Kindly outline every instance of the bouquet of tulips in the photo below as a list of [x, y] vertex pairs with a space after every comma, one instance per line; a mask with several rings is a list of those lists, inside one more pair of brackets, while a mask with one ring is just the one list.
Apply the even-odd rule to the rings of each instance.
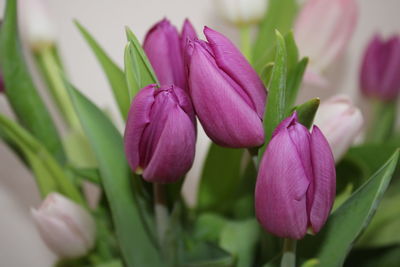
[[[308, 0], [302, 6], [293, 0], [248, 1], [218, 1], [226, 17], [241, 33], [240, 49], [221, 32], [205, 26], [202, 34], [186, 19], [180, 31], [166, 19], [154, 24], [141, 44], [130, 29], [126, 28], [127, 43], [125, 48], [123, 69], [114, 63], [85, 27], [75, 22], [103, 69], [125, 125], [122, 132], [108, 113], [98, 107], [71, 83], [54, 39], [54, 32], [39, 0], [25, 0], [19, 13], [28, 21], [28, 39], [35, 65], [46, 84], [66, 126], [63, 135], [58, 132], [46, 106], [37, 91], [21, 47], [17, 21], [17, 0], [7, 0], [0, 35], [1, 90], [15, 115], [15, 119], [0, 114], [0, 136], [34, 175], [43, 203], [30, 211], [44, 243], [60, 258], [55, 266], [150, 267], [175, 266], [199, 267], [304, 266], [400, 266], [400, 198], [398, 164], [400, 136], [395, 130], [396, 104], [400, 88], [400, 38], [396, 36], [386, 41], [377, 35], [368, 46], [361, 65], [360, 86], [366, 102], [377, 107], [363, 135], [363, 115], [348, 96], [338, 95], [321, 102], [317, 96], [302, 102], [297, 94], [309, 87], [323, 88], [336, 85], [326, 77], [325, 71], [344, 51], [356, 26], [358, 8], [355, 0]], [[195, 158], [196, 139], [202, 128], [211, 141], [196, 189], [188, 193], [197, 195], [196, 205], [189, 205], [182, 193], [182, 186]], [[88, 183], [94, 184], [100, 192], [95, 203], [89, 201], [83, 187]]]

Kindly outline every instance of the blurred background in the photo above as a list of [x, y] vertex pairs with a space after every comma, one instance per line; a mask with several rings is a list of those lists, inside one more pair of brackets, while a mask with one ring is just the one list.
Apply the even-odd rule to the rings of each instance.
[[[126, 43], [124, 26], [128, 25], [142, 41], [146, 32], [155, 22], [166, 16], [179, 28], [185, 18], [189, 18], [199, 33], [205, 24], [225, 34], [235, 41], [239, 38], [234, 27], [223, 20], [215, 6], [215, 0], [148, 0], [144, 1], [134, 0], [43, 0], [55, 25], [59, 45], [65, 65], [73, 83], [86, 95], [100, 106], [109, 110], [114, 117], [118, 119], [118, 112], [106, 79], [94, 56], [73, 23], [73, 19], [77, 19], [91, 32], [114, 60], [122, 66], [123, 62], [123, 50]], [[55, 258], [42, 242], [37, 233], [30, 216], [29, 208], [38, 206], [40, 200], [33, 178], [12, 152], [2, 143], [0, 144], [0, 267], [39, 266], [51, 266]], [[345, 55], [329, 70], [327, 76], [332, 85], [328, 89], [303, 88], [301, 98], [319, 97], [324, 98], [340, 92], [348, 94], [360, 105], [360, 100], [358, 92], [358, 74], [361, 56], [367, 43], [375, 32], [380, 32], [385, 36], [400, 32], [400, 20], [398, 14], [400, 7], [400, 0], [359, 0], [359, 18], [356, 30]], [[196, 197], [192, 190], [196, 184], [196, 178], [209, 143], [204, 133], [200, 131], [195, 163], [185, 187], [185, 193], [189, 202], [193, 203]], [[0, 112], [12, 115], [3, 96], [0, 96]], [[5, 0], [0, 0], [0, 13], [4, 12]], [[41, 93], [46, 94], [39, 77], [36, 81], [41, 88]], [[120, 127], [123, 122], [117, 121]], [[58, 115], [53, 112], [56, 119]], [[63, 127], [60, 122], [59, 127]]]

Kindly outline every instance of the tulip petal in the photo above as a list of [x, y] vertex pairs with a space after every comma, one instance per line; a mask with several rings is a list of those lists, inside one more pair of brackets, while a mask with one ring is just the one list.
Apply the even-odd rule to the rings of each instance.
[[145, 169], [143, 174], [143, 178], [148, 181], [154, 181], [164, 183], [174, 182], [180, 178], [189, 170], [193, 163], [195, 148], [195, 141], [196, 137], [195, 128], [190, 117], [176, 104], [175, 106], [168, 111], [168, 116], [161, 134], [156, 145], [152, 158]]
[[308, 217], [306, 207], [306, 192], [309, 186], [309, 182], [303, 168], [301, 158], [296, 149], [287, 130], [282, 130], [271, 140], [261, 162], [256, 187], [255, 196], [256, 214], [259, 221], [267, 231], [284, 238], [301, 239], [306, 234], [308, 222]]
[[327, 141], [318, 127], [314, 125], [311, 136], [311, 153], [314, 175], [314, 179], [312, 183], [314, 190], [308, 192], [308, 208], [310, 211], [309, 216], [310, 224], [314, 233], [318, 233], [326, 221], [329, 215], [335, 198], [336, 186], [336, 179], [335, 162], [331, 150]]
[[264, 134], [262, 122], [255, 111], [251, 108], [243, 97], [239, 94], [241, 90], [235, 90], [234, 81], [229, 82], [229, 77], [218, 68], [206, 49], [203, 48], [198, 42], [193, 45], [195, 45], [191, 59], [191, 64], [189, 80], [191, 97], [197, 114], [208, 136], [219, 145], [233, 147], [255, 147], [261, 145], [264, 141]]
[[385, 65], [380, 62], [381, 44], [383, 41], [379, 35], [375, 35], [373, 39], [370, 42], [365, 52], [365, 55], [363, 60], [361, 69], [360, 82], [363, 93], [367, 96], [373, 96], [375, 91], [380, 87], [379, 77], [381, 77], [381, 70], [383, 71]]
[[383, 78], [381, 82], [382, 94], [385, 100], [390, 100], [394, 99], [398, 96], [400, 89], [400, 38], [396, 36], [389, 40], [385, 46], [385, 50], [388, 55], [384, 70]]
[[181, 36], [181, 46], [183, 50], [186, 46], [187, 40], [194, 40], [197, 38], [197, 34], [193, 26], [189, 20], [187, 19], [185, 19], [185, 20], [182, 27]]
[[150, 122], [150, 113], [151, 107], [154, 102], [154, 93], [157, 86], [153, 84], [146, 87], [141, 90], [135, 97], [132, 102], [128, 116], [126, 124], [125, 132], [124, 137], [124, 143], [125, 151], [129, 165], [134, 171], [138, 168], [140, 163], [139, 150], [140, 141], [143, 133], [146, 127]]
[[252, 101], [253, 107], [257, 112], [258, 116], [262, 119], [264, 115], [267, 91], [258, 75], [246, 59], [230, 40], [221, 34], [207, 27], [204, 28], [204, 33], [211, 46], [217, 65], [233, 79], [240, 87], [244, 89]]

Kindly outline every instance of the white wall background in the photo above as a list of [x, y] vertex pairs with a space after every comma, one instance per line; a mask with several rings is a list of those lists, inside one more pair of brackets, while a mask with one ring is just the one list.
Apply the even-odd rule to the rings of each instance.
[[[112, 58], [122, 66], [123, 60], [123, 50], [125, 43], [124, 26], [128, 25], [137, 35], [142, 40], [146, 31], [153, 23], [167, 16], [174, 24], [181, 25], [182, 21], [188, 16], [199, 32], [204, 25], [208, 25], [222, 31], [234, 39], [238, 38], [235, 31], [218, 18], [214, 5], [214, 0], [104, 0], [43, 0], [47, 5], [57, 27], [59, 42], [66, 66], [74, 84], [99, 105], [110, 108], [114, 115], [118, 114], [106, 80], [92, 53], [72, 23], [72, 19], [77, 19], [86, 26], [108, 52]], [[41, 241], [32, 223], [29, 212], [30, 207], [36, 207], [40, 201], [33, 179], [30, 174], [4, 144], [0, 143], [0, 267], [19, 267], [23, 266], [40, 267], [50, 266], [55, 258], [47, 249]], [[313, 96], [324, 96], [333, 94], [337, 92], [346, 92], [357, 98], [358, 68], [361, 54], [366, 43], [375, 31], [379, 31], [385, 34], [400, 33], [400, 21], [398, 13], [400, 9], [400, 0], [359, 0], [360, 12], [359, 22], [351, 44], [345, 57], [333, 68], [329, 72], [333, 85], [331, 90], [325, 91], [312, 91]], [[195, 183], [195, 177], [200, 167], [200, 163], [207, 148], [207, 140], [202, 134], [198, 146], [198, 154], [194, 168], [191, 173], [192, 180], [187, 186], [188, 192]], [[4, 98], [0, 95], [0, 112], [11, 114]], [[0, 0], [0, 12], [4, 9], [5, 0]], [[189, 193], [189, 198], [193, 201], [195, 196]]]

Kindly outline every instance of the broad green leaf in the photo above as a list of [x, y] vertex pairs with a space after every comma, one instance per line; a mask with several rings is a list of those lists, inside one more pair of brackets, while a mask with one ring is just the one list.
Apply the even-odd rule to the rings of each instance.
[[75, 23], [82, 35], [85, 39], [91, 48], [102, 67], [104, 72], [106, 75], [111, 86], [115, 99], [117, 103], [122, 116], [126, 120], [130, 106], [130, 99], [124, 73], [112, 60], [106, 53], [102, 48], [90, 34], [79, 22], [75, 21]]
[[264, 145], [260, 148], [259, 153], [260, 157], [263, 154], [272, 136], [272, 134], [277, 125], [285, 118], [287, 105], [287, 88], [286, 84], [287, 74], [287, 55], [285, 41], [282, 35], [278, 32], [276, 32], [276, 38], [277, 42], [276, 51], [275, 61], [270, 82], [269, 91], [264, 118], [265, 141]]
[[104, 115], [102, 111], [69, 84], [67, 85], [82, 125], [98, 161], [102, 180], [102, 184], [110, 206], [117, 237], [122, 254], [127, 266], [131, 267], [152, 266], [162, 266], [159, 253], [150, 237], [142, 220], [137, 200], [135, 199], [141, 196], [135, 196], [129, 168], [125, 157], [122, 137], [111, 121]]
[[18, 33], [17, 16], [17, 0], [8, 0], [6, 5], [4, 21], [1, 28], [0, 43], [0, 62], [6, 89], [5, 94], [10, 104], [20, 123], [45, 146], [47, 150], [61, 162], [65, 162], [65, 157], [61, 141], [54, 124], [41, 98], [36, 89], [29, 72], [24, 58]]
[[347, 267], [397, 267], [399, 266], [400, 258], [400, 246], [388, 246], [384, 247], [371, 249], [356, 249], [352, 251], [345, 263], [344, 266]]
[[81, 168], [92, 168], [97, 166], [97, 162], [90, 146], [87, 138], [80, 130], [76, 131], [77, 130], [72, 130], [64, 137], [63, 141], [65, 149], [67, 155], [69, 160], [69, 164], [73, 165], [74, 167]]
[[245, 267], [252, 266], [254, 260], [257, 243], [259, 239], [260, 231], [259, 225], [256, 219], [248, 219], [244, 221], [236, 221], [228, 222], [222, 230], [220, 234], [220, 239], [219, 243], [222, 249], [224, 249], [233, 255], [237, 260], [236, 267]]
[[124, 266], [122, 262], [121, 261], [116, 259], [117, 260], [109, 261], [111, 262], [102, 263], [94, 266], [97, 267], [122, 267]]
[[159, 82], [152, 67], [150, 62], [147, 57], [140, 43], [132, 31], [127, 27], [126, 28], [126, 33], [128, 41], [132, 44], [134, 49], [133, 53], [136, 57], [138, 61], [138, 65], [140, 69], [141, 79], [142, 84], [159, 84]]
[[190, 249], [185, 252], [183, 262], [181, 266], [184, 267], [234, 267], [235, 259], [228, 253], [224, 250], [210, 243], [196, 242]]
[[270, 0], [267, 11], [259, 29], [256, 41], [254, 47], [252, 57], [252, 61], [253, 65], [259, 73], [263, 67], [268, 62], [268, 54], [273, 50], [275, 35], [275, 30], [277, 30], [284, 34], [288, 33], [291, 29], [293, 24], [294, 19], [297, 13], [298, 6], [296, 0]]
[[299, 121], [299, 122], [307, 128], [310, 129], [310, 128], [313, 124], [314, 118], [319, 106], [320, 102], [319, 98], [314, 98], [300, 105], [295, 107], [294, 109], [297, 113]]
[[237, 193], [241, 177], [241, 171], [240, 167], [243, 154], [243, 150], [239, 149], [224, 148], [212, 143], [210, 146], [203, 169], [199, 186], [197, 210], [202, 211], [211, 211], [225, 213], [229, 211]]
[[296, 43], [294, 39], [294, 36], [292, 31], [291, 31], [284, 35], [285, 45], [286, 43], [287, 59], [287, 67], [289, 71], [294, 68], [297, 64], [299, 60], [299, 52]]
[[287, 82], [288, 91], [287, 104], [288, 108], [290, 108], [295, 104], [299, 89], [301, 85], [303, 78], [308, 62], [308, 58], [302, 58], [293, 68], [289, 69], [288, 77]]
[[39, 141], [27, 131], [15, 122], [0, 114], [0, 128], [5, 135], [20, 149], [34, 172], [38, 186], [42, 196], [45, 197], [48, 193], [55, 192], [60, 192], [66, 196], [79, 203], [83, 203], [82, 196], [57, 161]]
[[[386, 190], [394, 172], [398, 159], [399, 153], [398, 149], [385, 164], [339, 208], [331, 215], [323, 229], [314, 237], [308, 237], [298, 245], [299, 248], [307, 248], [308, 252], [302, 251], [308, 257], [317, 258], [320, 262], [320, 266], [342, 266], [346, 257], [355, 241], [371, 220]], [[314, 255], [308, 255], [310, 251]]]
[[395, 125], [396, 120], [397, 108], [397, 101], [387, 102], [381, 101], [377, 101], [372, 105], [375, 109], [373, 115], [373, 120], [369, 129], [368, 128], [366, 139], [368, 142], [379, 143], [385, 142], [386, 140], [392, 136]]

